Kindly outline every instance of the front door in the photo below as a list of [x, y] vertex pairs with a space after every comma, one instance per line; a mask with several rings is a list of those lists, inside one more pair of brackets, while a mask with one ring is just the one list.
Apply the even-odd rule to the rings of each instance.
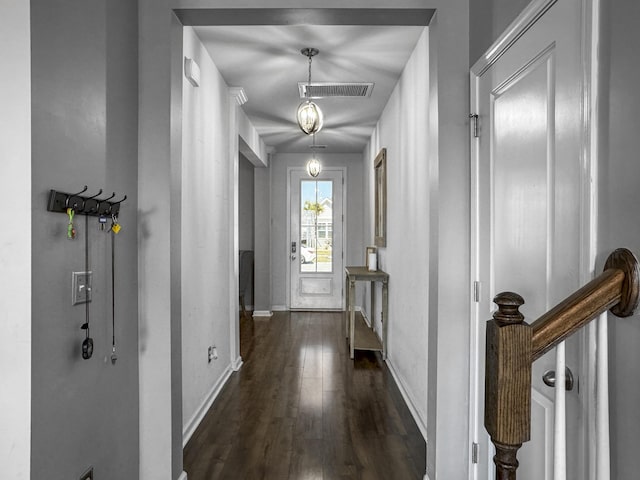
[[288, 245], [290, 265], [290, 299], [291, 309], [342, 310], [343, 297], [343, 170], [323, 170], [318, 177], [312, 178], [303, 170], [290, 170], [290, 240]]
[[[584, 234], [582, 196], [588, 187], [583, 167], [583, 95], [581, 37], [582, 0], [546, 2], [547, 9], [492, 63], [479, 72], [472, 83], [473, 108], [478, 115], [477, 137], [472, 144], [473, 159], [472, 226], [474, 241], [474, 272], [477, 296], [472, 318], [476, 353], [473, 367], [477, 382], [471, 394], [476, 410], [471, 412], [479, 452], [474, 477], [481, 480], [495, 478], [492, 460], [493, 450], [483, 426], [484, 326], [495, 308], [492, 299], [498, 292], [511, 291], [521, 294], [526, 303], [521, 309], [530, 323], [581, 286], [584, 266], [581, 247], [589, 243]], [[570, 392], [545, 385], [541, 379], [546, 371], [564, 372], [565, 362], [576, 376], [580, 376], [580, 344], [575, 338], [536, 361], [533, 366], [532, 417], [532, 439], [519, 450], [518, 480], [563, 480], [567, 478], [584, 478], [581, 441], [586, 423], [582, 418], [581, 400], [577, 388]], [[567, 431], [573, 437], [567, 445]]]

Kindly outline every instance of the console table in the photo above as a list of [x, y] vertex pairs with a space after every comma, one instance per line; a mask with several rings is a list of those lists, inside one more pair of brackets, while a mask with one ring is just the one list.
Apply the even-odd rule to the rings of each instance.
[[[381, 351], [384, 359], [386, 359], [386, 345], [388, 310], [388, 285], [389, 275], [382, 270], [370, 271], [364, 266], [350, 266], [345, 268], [345, 291], [346, 297], [345, 328], [350, 350], [350, 358], [354, 359], [354, 350], [370, 350]], [[371, 329], [367, 326], [360, 314], [357, 319], [354, 305], [356, 281], [369, 281], [371, 285], [371, 307], [369, 313], [371, 317]], [[382, 334], [382, 339], [379, 339], [375, 332], [373, 323], [375, 303], [375, 282], [382, 282], [382, 314], [381, 318]]]

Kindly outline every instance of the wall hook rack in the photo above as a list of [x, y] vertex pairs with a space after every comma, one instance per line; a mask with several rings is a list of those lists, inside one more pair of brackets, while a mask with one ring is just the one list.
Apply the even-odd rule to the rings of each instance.
[[108, 197], [104, 199], [97, 198], [102, 195], [103, 189], [100, 189], [95, 195], [87, 196], [81, 195], [88, 190], [88, 186], [85, 185], [82, 191], [75, 193], [70, 193], [62, 192], [52, 189], [49, 195], [47, 210], [51, 212], [66, 213], [68, 208], [73, 209], [76, 214], [95, 216], [105, 216], [118, 215], [121, 203], [127, 199], [126, 195], [120, 200], [115, 202], [109, 201], [115, 197], [116, 193], [114, 192]]

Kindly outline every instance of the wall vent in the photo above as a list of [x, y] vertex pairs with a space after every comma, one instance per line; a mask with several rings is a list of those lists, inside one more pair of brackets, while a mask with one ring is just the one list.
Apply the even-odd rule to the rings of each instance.
[[309, 92], [309, 97], [313, 99], [331, 97], [370, 97], [374, 86], [373, 82], [312, 82], [310, 86], [304, 82], [298, 82], [300, 98], [307, 98], [307, 88]]

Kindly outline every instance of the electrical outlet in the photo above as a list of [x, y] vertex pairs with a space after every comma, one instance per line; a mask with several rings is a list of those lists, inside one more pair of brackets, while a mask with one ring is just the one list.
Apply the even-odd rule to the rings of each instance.
[[79, 480], [94, 480], [93, 473], [93, 467], [90, 467], [89, 469], [80, 476]]
[[72, 305], [76, 305], [82, 303], [91, 302], [92, 276], [92, 271], [86, 272], [72, 272]]

